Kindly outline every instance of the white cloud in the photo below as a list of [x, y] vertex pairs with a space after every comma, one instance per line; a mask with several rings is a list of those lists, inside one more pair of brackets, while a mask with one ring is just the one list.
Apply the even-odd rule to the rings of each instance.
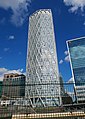
[[73, 78], [73, 77], [69, 79], [67, 83], [74, 83]]
[[22, 25], [27, 16], [29, 12], [28, 9], [29, 4], [30, 6], [31, 0], [0, 0], [0, 7], [6, 10], [11, 9], [12, 11], [11, 22], [17, 26], [18, 26]]
[[85, 25], [85, 22], [82, 24]]
[[62, 58], [59, 62], [59, 64], [62, 64], [63, 62]]
[[0, 68], [0, 74], [8, 71], [7, 70], [6, 68]]
[[69, 55], [68, 55], [63, 59], [67, 62], [71, 61], [70, 60]]
[[9, 38], [9, 40], [13, 40], [15, 38], [14, 35], [10, 35]]
[[4, 48], [4, 52], [10, 51], [9, 50], [9, 48]]
[[5, 74], [12, 73], [16, 73], [21, 74], [23, 71], [23, 69], [11, 70], [4, 68], [0, 68], [0, 79], [2, 82], [4, 75]]
[[22, 73], [26, 76], [26, 72]]
[[69, 62], [70, 60], [69, 56], [69, 52], [67, 51], [68, 50], [64, 51], [65, 58], [60, 60], [59, 63], [60, 64], [64, 63], [65, 62]]
[[65, 51], [64, 54], [67, 55], [69, 54], [68, 51]]
[[64, 0], [64, 3], [68, 6], [70, 6], [70, 9], [68, 9], [72, 12], [75, 12], [80, 8], [83, 13], [85, 5], [85, 0]]

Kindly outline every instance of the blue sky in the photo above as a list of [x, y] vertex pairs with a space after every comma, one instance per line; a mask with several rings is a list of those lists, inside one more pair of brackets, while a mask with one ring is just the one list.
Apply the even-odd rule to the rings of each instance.
[[66, 41], [67, 40], [83, 36], [85, 36], [85, 10], [84, 12], [85, 6], [85, 0], [0, 0], [0, 79], [2, 79], [4, 73], [16, 72], [21, 73], [22, 71], [22, 73], [26, 72], [26, 55], [27, 51], [28, 31], [28, 26], [29, 22], [28, 21], [29, 15], [39, 9], [51, 9], [53, 14], [54, 27], [55, 33], [56, 45], [58, 53], [58, 56], [59, 70], [61, 73], [63, 77], [64, 81], [68, 81], [71, 77], [71, 73], [69, 59], [67, 50]]

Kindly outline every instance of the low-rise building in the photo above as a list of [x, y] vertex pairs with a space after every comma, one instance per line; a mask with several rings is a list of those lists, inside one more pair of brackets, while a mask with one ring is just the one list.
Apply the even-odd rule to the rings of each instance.
[[60, 81], [60, 92], [62, 105], [67, 104], [72, 104], [73, 102], [72, 98], [65, 90], [65, 89], [64, 85], [63, 80], [61, 73], [59, 77]]
[[18, 98], [26, 96], [25, 95], [25, 75], [21, 74], [22, 75], [16, 74], [10, 73], [12, 74], [6, 74], [4, 75], [3, 84], [2, 97], [3, 98]]
[[2, 87], [3, 83], [4, 82], [0, 81], [0, 99], [2, 95]]

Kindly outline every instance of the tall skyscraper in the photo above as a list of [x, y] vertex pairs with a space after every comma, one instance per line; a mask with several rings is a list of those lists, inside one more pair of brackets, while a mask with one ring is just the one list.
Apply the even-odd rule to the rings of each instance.
[[29, 19], [29, 28], [28, 41], [27, 58], [26, 75], [26, 92], [25, 94], [28, 99], [29, 97], [30, 103], [33, 106], [56, 106], [61, 104], [60, 91], [60, 87], [59, 76], [57, 59], [56, 50], [55, 38], [54, 34], [53, 21], [52, 14], [50, 9], [41, 9], [32, 14]]
[[67, 44], [70, 55], [71, 66], [73, 78], [74, 80], [74, 85], [77, 101], [78, 102], [85, 102], [85, 37], [80, 37], [82, 38], [79, 38], [67, 41]]

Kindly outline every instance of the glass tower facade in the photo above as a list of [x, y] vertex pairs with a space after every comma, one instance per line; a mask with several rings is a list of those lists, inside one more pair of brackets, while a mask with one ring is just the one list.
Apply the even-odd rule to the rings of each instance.
[[60, 86], [58, 68], [57, 57], [56, 52], [56, 48], [54, 32], [53, 23], [52, 14], [50, 9], [41, 9], [32, 14], [29, 18], [29, 28], [28, 41], [27, 58], [26, 77], [26, 90], [25, 94], [27, 98], [28, 96], [31, 105], [35, 107], [38, 106], [55, 106], [60, 105], [61, 101], [60, 94]]
[[74, 84], [76, 92], [77, 100], [78, 102], [83, 101], [85, 101], [85, 37], [81, 37], [83, 38], [79, 38], [67, 41], [68, 47], [70, 54], [71, 61], [72, 71], [73, 76], [74, 80]]

